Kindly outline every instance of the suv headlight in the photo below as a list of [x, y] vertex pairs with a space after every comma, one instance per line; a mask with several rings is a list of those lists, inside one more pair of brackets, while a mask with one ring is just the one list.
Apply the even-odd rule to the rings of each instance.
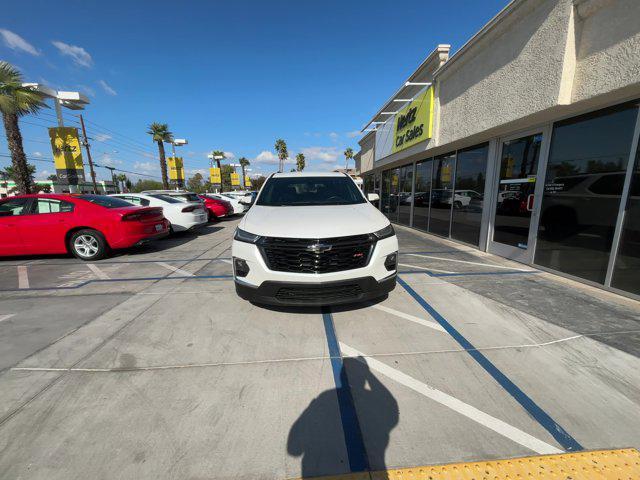
[[258, 235], [256, 235], [237, 228], [235, 232], [234, 239], [242, 242], [255, 244], [262, 238]]
[[395, 231], [392, 225], [390, 223], [389, 225], [380, 230], [373, 233], [377, 240], [379, 240], [391, 237], [395, 235]]

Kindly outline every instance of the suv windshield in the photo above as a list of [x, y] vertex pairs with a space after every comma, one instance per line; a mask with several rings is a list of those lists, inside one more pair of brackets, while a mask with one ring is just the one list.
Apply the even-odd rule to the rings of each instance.
[[76, 197], [85, 200], [97, 205], [108, 208], [114, 208], [129, 207], [133, 206], [133, 204], [124, 200], [119, 198], [101, 195], [93, 195], [79, 195]]
[[364, 203], [365, 200], [358, 188], [349, 177], [286, 177], [284, 178], [272, 178], [266, 182], [256, 205], [269, 206], [294, 206], [347, 205]]

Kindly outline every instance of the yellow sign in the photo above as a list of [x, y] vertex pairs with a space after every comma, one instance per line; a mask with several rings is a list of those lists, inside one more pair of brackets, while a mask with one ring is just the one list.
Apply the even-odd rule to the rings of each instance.
[[49, 133], [55, 165], [56, 173], [61, 180], [65, 180], [71, 183], [77, 183], [79, 179], [84, 180], [84, 170], [80, 143], [77, 129], [70, 127], [58, 127], [56, 128], [49, 128]]
[[413, 101], [401, 109], [395, 116], [394, 135], [394, 141], [392, 149], [392, 153], [400, 151], [432, 137], [433, 113], [433, 88], [429, 87], [427, 90], [415, 97]]
[[442, 166], [441, 173], [441, 181], [444, 182], [451, 182], [452, 172], [452, 166], [449, 164]]
[[184, 181], [185, 177], [183, 161], [182, 157], [168, 157], [167, 161], [169, 169], [169, 176], [170, 180], [179, 181]]
[[251, 183], [250, 178], [248, 175], [245, 175], [244, 185], [246, 189], [251, 187]]
[[240, 181], [239, 174], [235, 173], [231, 173], [231, 182], [232, 186], [239, 187], [240, 185]]
[[212, 184], [216, 184], [221, 185], [222, 181], [221, 180], [221, 169], [215, 167], [211, 167], [213, 168], [210, 168], [210, 183]]

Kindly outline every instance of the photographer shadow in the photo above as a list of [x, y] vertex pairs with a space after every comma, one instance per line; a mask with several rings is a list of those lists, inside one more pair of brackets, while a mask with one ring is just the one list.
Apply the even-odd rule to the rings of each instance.
[[[399, 417], [398, 403], [391, 393], [370, 370], [364, 358], [344, 358], [338, 388], [324, 391], [312, 401], [292, 426], [288, 435], [287, 450], [290, 455], [301, 458], [301, 478], [307, 478], [351, 472], [364, 471], [386, 471], [385, 453], [389, 442], [390, 431], [397, 425]], [[380, 480], [388, 478], [383, 475], [375, 477]]]

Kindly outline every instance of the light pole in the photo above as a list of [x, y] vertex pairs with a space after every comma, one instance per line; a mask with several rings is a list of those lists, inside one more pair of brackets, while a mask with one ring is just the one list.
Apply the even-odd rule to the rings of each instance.
[[[174, 139], [170, 142], [172, 146], [172, 151], [174, 162], [175, 164], [176, 160], [176, 154], [175, 147], [178, 146], [183, 146], [189, 143], [186, 139]], [[181, 187], [181, 181], [180, 179], [176, 179], [176, 181], [177, 187]], [[183, 165], [183, 174], [184, 172], [184, 163]]]
[[[29, 88], [40, 93], [45, 97], [53, 99], [55, 108], [58, 126], [60, 128], [64, 128], [64, 121], [62, 113], [62, 106], [71, 110], [83, 110], [85, 105], [89, 104], [89, 99], [83, 94], [79, 92], [67, 91], [57, 91], [38, 83], [23, 83], [22, 86]], [[67, 182], [70, 193], [77, 193], [78, 189], [77, 184], [70, 184], [67, 177]], [[83, 182], [84, 180], [84, 169], [83, 171]]]

